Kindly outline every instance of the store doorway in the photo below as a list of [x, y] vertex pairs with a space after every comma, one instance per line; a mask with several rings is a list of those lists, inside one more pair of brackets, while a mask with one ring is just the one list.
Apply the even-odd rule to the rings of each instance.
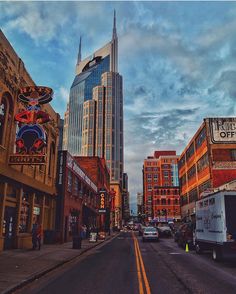
[[3, 225], [3, 236], [5, 237], [4, 242], [4, 250], [11, 249], [15, 248], [14, 247], [15, 232], [16, 208], [14, 207], [10, 207], [6, 206], [5, 209]]

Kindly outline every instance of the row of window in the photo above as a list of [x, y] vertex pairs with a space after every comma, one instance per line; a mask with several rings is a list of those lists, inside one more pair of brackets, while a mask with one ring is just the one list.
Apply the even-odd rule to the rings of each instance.
[[[188, 160], [192, 157], [195, 151], [195, 150], [199, 149], [206, 139], [206, 128], [204, 127], [193, 142], [192, 143], [187, 150], [184, 156], [181, 158], [180, 159], [178, 163], [179, 167], [179, 169], [183, 167]], [[186, 155], [186, 160], [185, 158]]]
[[165, 200], [167, 199], [155, 199], [157, 200], [153, 200], [153, 204], [156, 205], [177, 205], [179, 204], [179, 200], [178, 199], [174, 199], [174, 201], [172, 201], [169, 199]]
[[187, 193], [180, 198], [181, 205], [185, 205], [189, 203], [196, 202], [196, 200], [198, 200], [201, 193], [207, 189], [211, 188], [211, 181], [209, 180], [205, 182], [197, 187], [193, 189], [187, 194]]
[[[194, 165], [189, 169], [187, 173], [187, 177], [185, 173], [180, 179], [180, 186], [184, 186], [186, 184], [186, 180], [188, 179], [189, 180], [193, 178], [196, 174], [196, 171], [199, 173], [207, 167], [209, 166], [209, 164], [208, 153], [205, 153], [198, 161], [196, 165]], [[197, 166], [197, 170], [196, 169]]]

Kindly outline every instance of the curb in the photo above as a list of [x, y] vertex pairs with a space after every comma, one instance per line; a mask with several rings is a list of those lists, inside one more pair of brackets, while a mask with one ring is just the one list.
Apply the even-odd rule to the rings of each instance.
[[29, 284], [35, 280], [40, 278], [50, 272], [68, 263], [82, 255], [88, 251], [100, 245], [104, 244], [104, 242], [110, 241], [112, 240], [120, 234], [116, 234], [116, 235], [106, 240], [106, 238], [103, 242], [94, 244], [94, 246], [92, 246], [83, 250], [77, 255], [69, 259], [62, 261], [51, 267], [41, 271], [28, 278], [24, 280], [23, 280], [16, 285], [9, 288], [0, 293], [1, 294], [9, 294], [14, 293], [14, 291], [18, 290]]

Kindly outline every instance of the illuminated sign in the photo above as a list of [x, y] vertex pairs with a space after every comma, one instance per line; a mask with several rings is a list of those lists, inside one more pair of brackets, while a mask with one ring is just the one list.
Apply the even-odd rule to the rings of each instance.
[[101, 213], [106, 213], [106, 191], [101, 191], [99, 192], [100, 202], [98, 212]]
[[100, 63], [101, 59], [102, 61], [102, 56], [94, 56], [93, 55], [92, 60], [89, 61], [84, 67], [82, 71], [83, 72], [89, 69], [95, 65], [99, 63]]
[[210, 125], [211, 141], [214, 143], [236, 143], [236, 118], [210, 118]]
[[9, 160], [9, 164], [28, 164], [32, 165], [45, 164], [46, 162], [45, 151], [47, 142], [45, 130], [41, 125], [50, 121], [49, 115], [45, 112], [41, 110], [41, 105], [44, 104], [49, 103], [52, 99], [53, 92], [51, 88], [40, 86], [23, 87], [19, 91], [18, 99], [25, 104], [26, 109], [20, 112], [15, 115], [15, 119], [18, 123], [19, 129], [16, 136], [16, 153], [10, 156]]
[[33, 214], [36, 215], [40, 215], [40, 208], [38, 207], [34, 207], [33, 210]]

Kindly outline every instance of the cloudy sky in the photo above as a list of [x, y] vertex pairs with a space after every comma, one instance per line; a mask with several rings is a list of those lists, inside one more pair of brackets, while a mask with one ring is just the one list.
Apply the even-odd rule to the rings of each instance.
[[63, 117], [68, 99], [70, 86], [73, 80], [80, 36], [82, 36], [82, 58], [86, 57], [109, 41], [112, 33], [113, 10], [116, 9], [119, 44], [119, 71], [124, 80], [125, 169], [129, 177], [129, 188], [131, 196], [131, 209], [136, 210], [136, 193], [142, 190], [142, 167], [144, 158], [158, 150], [171, 149], [180, 154], [201, 123], [204, 117], [219, 116], [230, 116], [235, 114], [236, 84], [236, 2], [134, 2], [105, 2], [0, 2], [0, 27], [25, 64], [36, 84], [51, 86], [55, 93], [52, 105]]

